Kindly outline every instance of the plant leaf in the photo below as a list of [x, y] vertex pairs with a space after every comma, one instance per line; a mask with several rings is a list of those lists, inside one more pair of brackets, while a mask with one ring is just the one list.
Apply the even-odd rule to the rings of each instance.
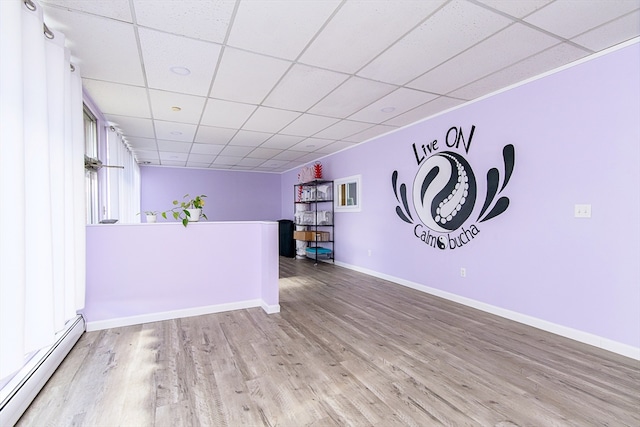
[[513, 144], [507, 144], [503, 149], [503, 155], [505, 170], [505, 179], [501, 188], [500, 191], [501, 193], [504, 189], [509, 181], [515, 166], [515, 150]]
[[496, 203], [492, 210], [487, 214], [488, 215], [479, 222], [483, 222], [490, 219], [491, 219], [499, 215], [505, 211], [508, 208], [509, 204], [509, 199], [506, 197], [501, 197]]
[[397, 188], [397, 184], [398, 174], [397, 170], [394, 170], [392, 174], [392, 185], [394, 193], [399, 203], [400, 201], [398, 195]]
[[496, 195], [499, 181], [499, 171], [495, 168], [491, 168], [487, 173], [487, 193], [485, 201], [481, 211], [478, 217], [479, 220], [490, 205]]
[[189, 222], [187, 218], [184, 218], [182, 221], [183, 226], [186, 227], [187, 227], [188, 223]]
[[404, 221], [410, 224], [412, 224], [412, 222], [413, 221], [409, 220], [400, 207], [401, 206], [396, 206], [396, 212], [399, 217]]
[[406, 192], [406, 186], [403, 182], [400, 187], [401, 196], [403, 204], [407, 215], [412, 221], [412, 217], [409, 210]]

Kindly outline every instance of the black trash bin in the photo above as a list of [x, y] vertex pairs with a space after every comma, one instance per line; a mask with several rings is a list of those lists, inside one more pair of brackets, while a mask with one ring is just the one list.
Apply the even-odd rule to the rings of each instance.
[[296, 248], [295, 241], [293, 237], [294, 227], [294, 222], [291, 220], [283, 219], [278, 221], [279, 225], [279, 255], [285, 257], [294, 258], [296, 254]]

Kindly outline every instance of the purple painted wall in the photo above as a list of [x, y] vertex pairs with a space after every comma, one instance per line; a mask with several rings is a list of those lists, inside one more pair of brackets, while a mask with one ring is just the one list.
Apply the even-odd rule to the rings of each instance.
[[[172, 208], [172, 200], [181, 199], [187, 193], [193, 196], [203, 194], [207, 195], [204, 211], [210, 221], [272, 221], [280, 219], [281, 210], [280, 187], [280, 174], [230, 171], [175, 168], [141, 167], [141, 210], [163, 211]], [[165, 221], [160, 216], [157, 221]]]
[[[336, 257], [339, 262], [391, 276], [630, 346], [640, 349], [640, 193], [637, 188], [640, 181], [640, 47], [635, 44], [411, 126], [322, 160], [326, 179], [335, 179], [358, 174], [362, 176], [362, 212], [336, 214]], [[413, 225], [401, 220], [395, 210], [399, 204], [391, 184], [392, 172], [398, 170], [398, 185], [405, 183], [410, 194], [419, 168], [418, 162], [447, 150], [459, 154], [470, 163], [477, 182], [477, 199], [472, 213], [463, 226], [467, 231], [474, 224], [480, 232], [461, 247], [442, 250], [426, 245], [413, 231], [420, 222], [411, 194], [408, 198]], [[511, 199], [506, 212], [484, 223], [477, 220], [487, 193], [487, 171], [497, 168], [503, 181], [504, 169], [502, 150], [507, 143], [515, 146], [515, 168], [511, 180], [500, 195]], [[299, 169], [282, 175], [282, 218], [293, 218], [293, 189]], [[446, 146], [446, 134], [451, 127], [461, 128], [467, 141], [473, 125], [475, 129], [468, 153], [461, 147], [452, 149]], [[589, 219], [574, 218], [574, 204], [592, 204], [593, 217]], [[412, 144], [418, 147], [438, 139], [437, 151], [416, 156]], [[466, 277], [461, 277], [460, 268], [466, 268]], [[460, 229], [446, 237], [460, 236]]]
[[[278, 225], [274, 222], [200, 222], [191, 224], [186, 228], [177, 223], [151, 224], [97, 225], [87, 226], [87, 278], [86, 303], [83, 313], [91, 330], [232, 309], [240, 307], [261, 306], [270, 313], [279, 311], [278, 278]], [[247, 252], [247, 242], [251, 242], [252, 251]]]

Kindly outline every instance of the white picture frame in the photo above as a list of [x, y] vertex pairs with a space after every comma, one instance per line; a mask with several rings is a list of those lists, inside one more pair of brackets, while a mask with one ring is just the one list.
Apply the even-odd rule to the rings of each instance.
[[334, 210], [337, 212], [360, 212], [362, 208], [362, 182], [361, 175], [355, 175], [353, 176], [347, 177], [334, 180]]

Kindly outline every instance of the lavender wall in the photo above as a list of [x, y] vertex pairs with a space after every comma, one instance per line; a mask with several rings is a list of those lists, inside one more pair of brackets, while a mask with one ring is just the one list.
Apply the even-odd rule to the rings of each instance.
[[[326, 179], [362, 174], [362, 212], [336, 214], [336, 261], [403, 280], [589, 334], [636, 349], [640, 348], [640, 191], [640, 123], [639, 44], [635, 44], [411, 126], [322, 160]], [[411, 196], [407, 197], [414, 224], [403, 222], [394, 211], [399, 204], [391, 184], [392, 172], [398, 170], [398, 185], [404, 182], [411, 193], [419, 164], [448, 149], [469, 161], [477, 182], [477, 201], [464, 229], [475, 225], [480, 232], [462, 247], [440, 250], [422, 242], [413, 231], [420, 222]], [[516, 161], [512, 178], [500, 195], [511, 199], [506, 212], [484, 223], [477, 220], [487, 193], [487, 171], [497, 167], [503, 183], [504, 171], [502, 149], [506, 144], [514, 144]], [[282, 175], [282, 217], [293, 217], [292, 192], [298, 169]], [[446, 134], [451, 127], [461, 128], [467, 141], [473, 125], [475, 130], [469, 149], [446, 147]], [[576, 203], [592, 204], [593, 217], [589, 219], [573, 218]], [[438, 149], [416, 156], [411, 145], [419, 147], [438, 139]], [[467, 277], [461, 277], [460, 268], [466, 268]], [[447, 239], [461, 232], [443, 234]]]
[[[190, 224], [186, 229], [179, 223], [94, 225], [87, 227], [87, 274], [86, 304], [83, 311], [89, 330], [93, 330], [236, 309], [261, 306], [269, 313], [279, 312], [278, 275], [278, 227], [276, 222], [202, 222]], [[247, 252], [247, 241], [251, 242], [252, 251]]]
[[[271, 221], [280, 219], [281, 210], [280, 189], [280, 178], [279, 174], [194, 169], [150, 167], [141, 167], [141, 211], [152, 210], [162, 211], [171, 208], [173, 200], [180, 199], [187, 193], [193, 196], [203, 194], [207, 195], [204, 211], [210, 221], [255, 221], [266, 220]], [[163, 221], [162, 217], [157, 220]]]

